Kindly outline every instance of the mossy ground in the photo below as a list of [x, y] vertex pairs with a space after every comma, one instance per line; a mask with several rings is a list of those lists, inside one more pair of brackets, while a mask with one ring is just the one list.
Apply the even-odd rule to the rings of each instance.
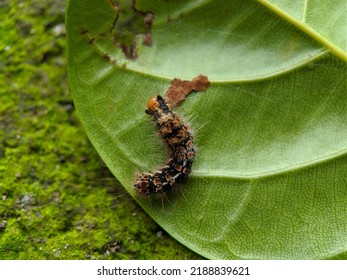
[[44, 1], [5, 0], [0, 3], [0, 84], [0, 259], [195, 259], [200, 257], [184, 247], [170, 237], [127, 195], [120, 195], [126, 192], [115, 179], [103, 180], [112, 177], [89, 142], [76, 114], [67, 83], [66, 56], [66, 43], [64, 25], [65, 1], [54, 0]]

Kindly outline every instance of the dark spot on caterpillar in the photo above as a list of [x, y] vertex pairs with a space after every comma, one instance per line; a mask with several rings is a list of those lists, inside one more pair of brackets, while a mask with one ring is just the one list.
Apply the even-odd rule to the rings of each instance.
[[177, 113], [173, 111], [169, 104], [161, 96], [151, 97], [147, 104], [147, 109], [145, 112], [153, 117], [159, 130], [160, 135], [167, 145], [170, 153], [170, 157], [165, 166], [152, 173], [144, 173], [137, 177], [134, 182], [133, 185], [134, 190], [139, 194], [147, 196], [155, 193], [160, 194], [171, 190], [177, 187], [188, 175], [191, 171], [192, 165], [194, 161], [196, 151], [193, 142], [193, 137], [189, 127]]

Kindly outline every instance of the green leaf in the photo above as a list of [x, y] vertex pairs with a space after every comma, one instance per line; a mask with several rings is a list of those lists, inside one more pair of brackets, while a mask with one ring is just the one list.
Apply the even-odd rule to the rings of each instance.
[[276, 0], [269, 1], [265, 0], [257, 0], [261, 3], [281, 16], [329, 49], [333, 53], [346, 61], [347, 59], [347, 27], [346, 6], [347, 4], [345, 0], [328, 0], [323, 2], [318, 0], [304, 1]]
[[[136, 10], [151, 11], [155, 16], [151, 29], [153, 42], [151, 47], [142, 45], [143, 29], [135, 27], [141, 23], [132, 19], [140, 15], [129, 9], [117, 18], [117, 8], [109, 1], [70, 0], [67, 15], [69, 76], [76, 107], [89, 137], [106, 164], [128, 191], [133, 195], [132, 182], [136, 173], [154, 170], [167, 159], [166, 150], [160, 139], [155, 136], [156, 129], [144, 111], [147, 100], [154, 95], [165, 92], [172, 78], [190, 79], [200, 73], [208, 76], [212, 83], [208, 91], [191, 94], [176, 111], [189, 119], [196, 135], [197, 155], [189, 181], [180, 187], [180, 191], [160, 197], [139, 198], [138, 202], [168, 233], [194, 251], [208, 258], [219, 259], [303, 259], [338, 258], [347, 252], [347, 125], [346, 63], [339, 57], [333, 56], [323, 45], [256, 2], [250, 1], [136, 1]], [[130, 30], [137, 42], [138, 59], [128, 60], [115, 42], [117, 34], [126, 34], [129, 26], [136, 26]], [[334, 18], [334, 9], [330, 9], [329, 14]]]

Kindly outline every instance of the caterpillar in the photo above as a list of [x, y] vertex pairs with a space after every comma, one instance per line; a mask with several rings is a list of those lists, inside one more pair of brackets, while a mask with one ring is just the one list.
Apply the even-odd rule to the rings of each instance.
[[170, 158], [162, 168], [152, 173], [144, 173], [136, 177], [132, 188], [139, 194], [146, 196], [156, 193], [157, 194], [161, 194], [174, 189], [189, 175], [195, 158], [196, 150], [193, 141], [193, 136], [189, 127], [177, 113], [173, 111], [171, 107], [162, 96], [158, 95], [149, 99], [145, 113], [152, 116], [159, 130], [159, 133], [164, 141], [167, 145], [170, 153]]

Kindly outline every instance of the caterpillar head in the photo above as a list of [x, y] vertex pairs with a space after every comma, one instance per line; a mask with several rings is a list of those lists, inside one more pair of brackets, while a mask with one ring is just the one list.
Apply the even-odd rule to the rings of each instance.
[[166, 110], [168, 109], [168, 104], [167, 106], [166, 102], [162, 96], [158, 95], [150, 98], [147, 103], [147, 110], [145, 110], [146, 113], [150, 115], [153, 115], [159, 108], [163, 110], [163, 109]]
[[147, 108], [146, 112], [147, 114], [151, 114], [152, 115], [158, 108], [160, 104], [159, 105], [158, 97], [160, 96], [156, 96], [152, 97], [148, 100], [147, 104]]

